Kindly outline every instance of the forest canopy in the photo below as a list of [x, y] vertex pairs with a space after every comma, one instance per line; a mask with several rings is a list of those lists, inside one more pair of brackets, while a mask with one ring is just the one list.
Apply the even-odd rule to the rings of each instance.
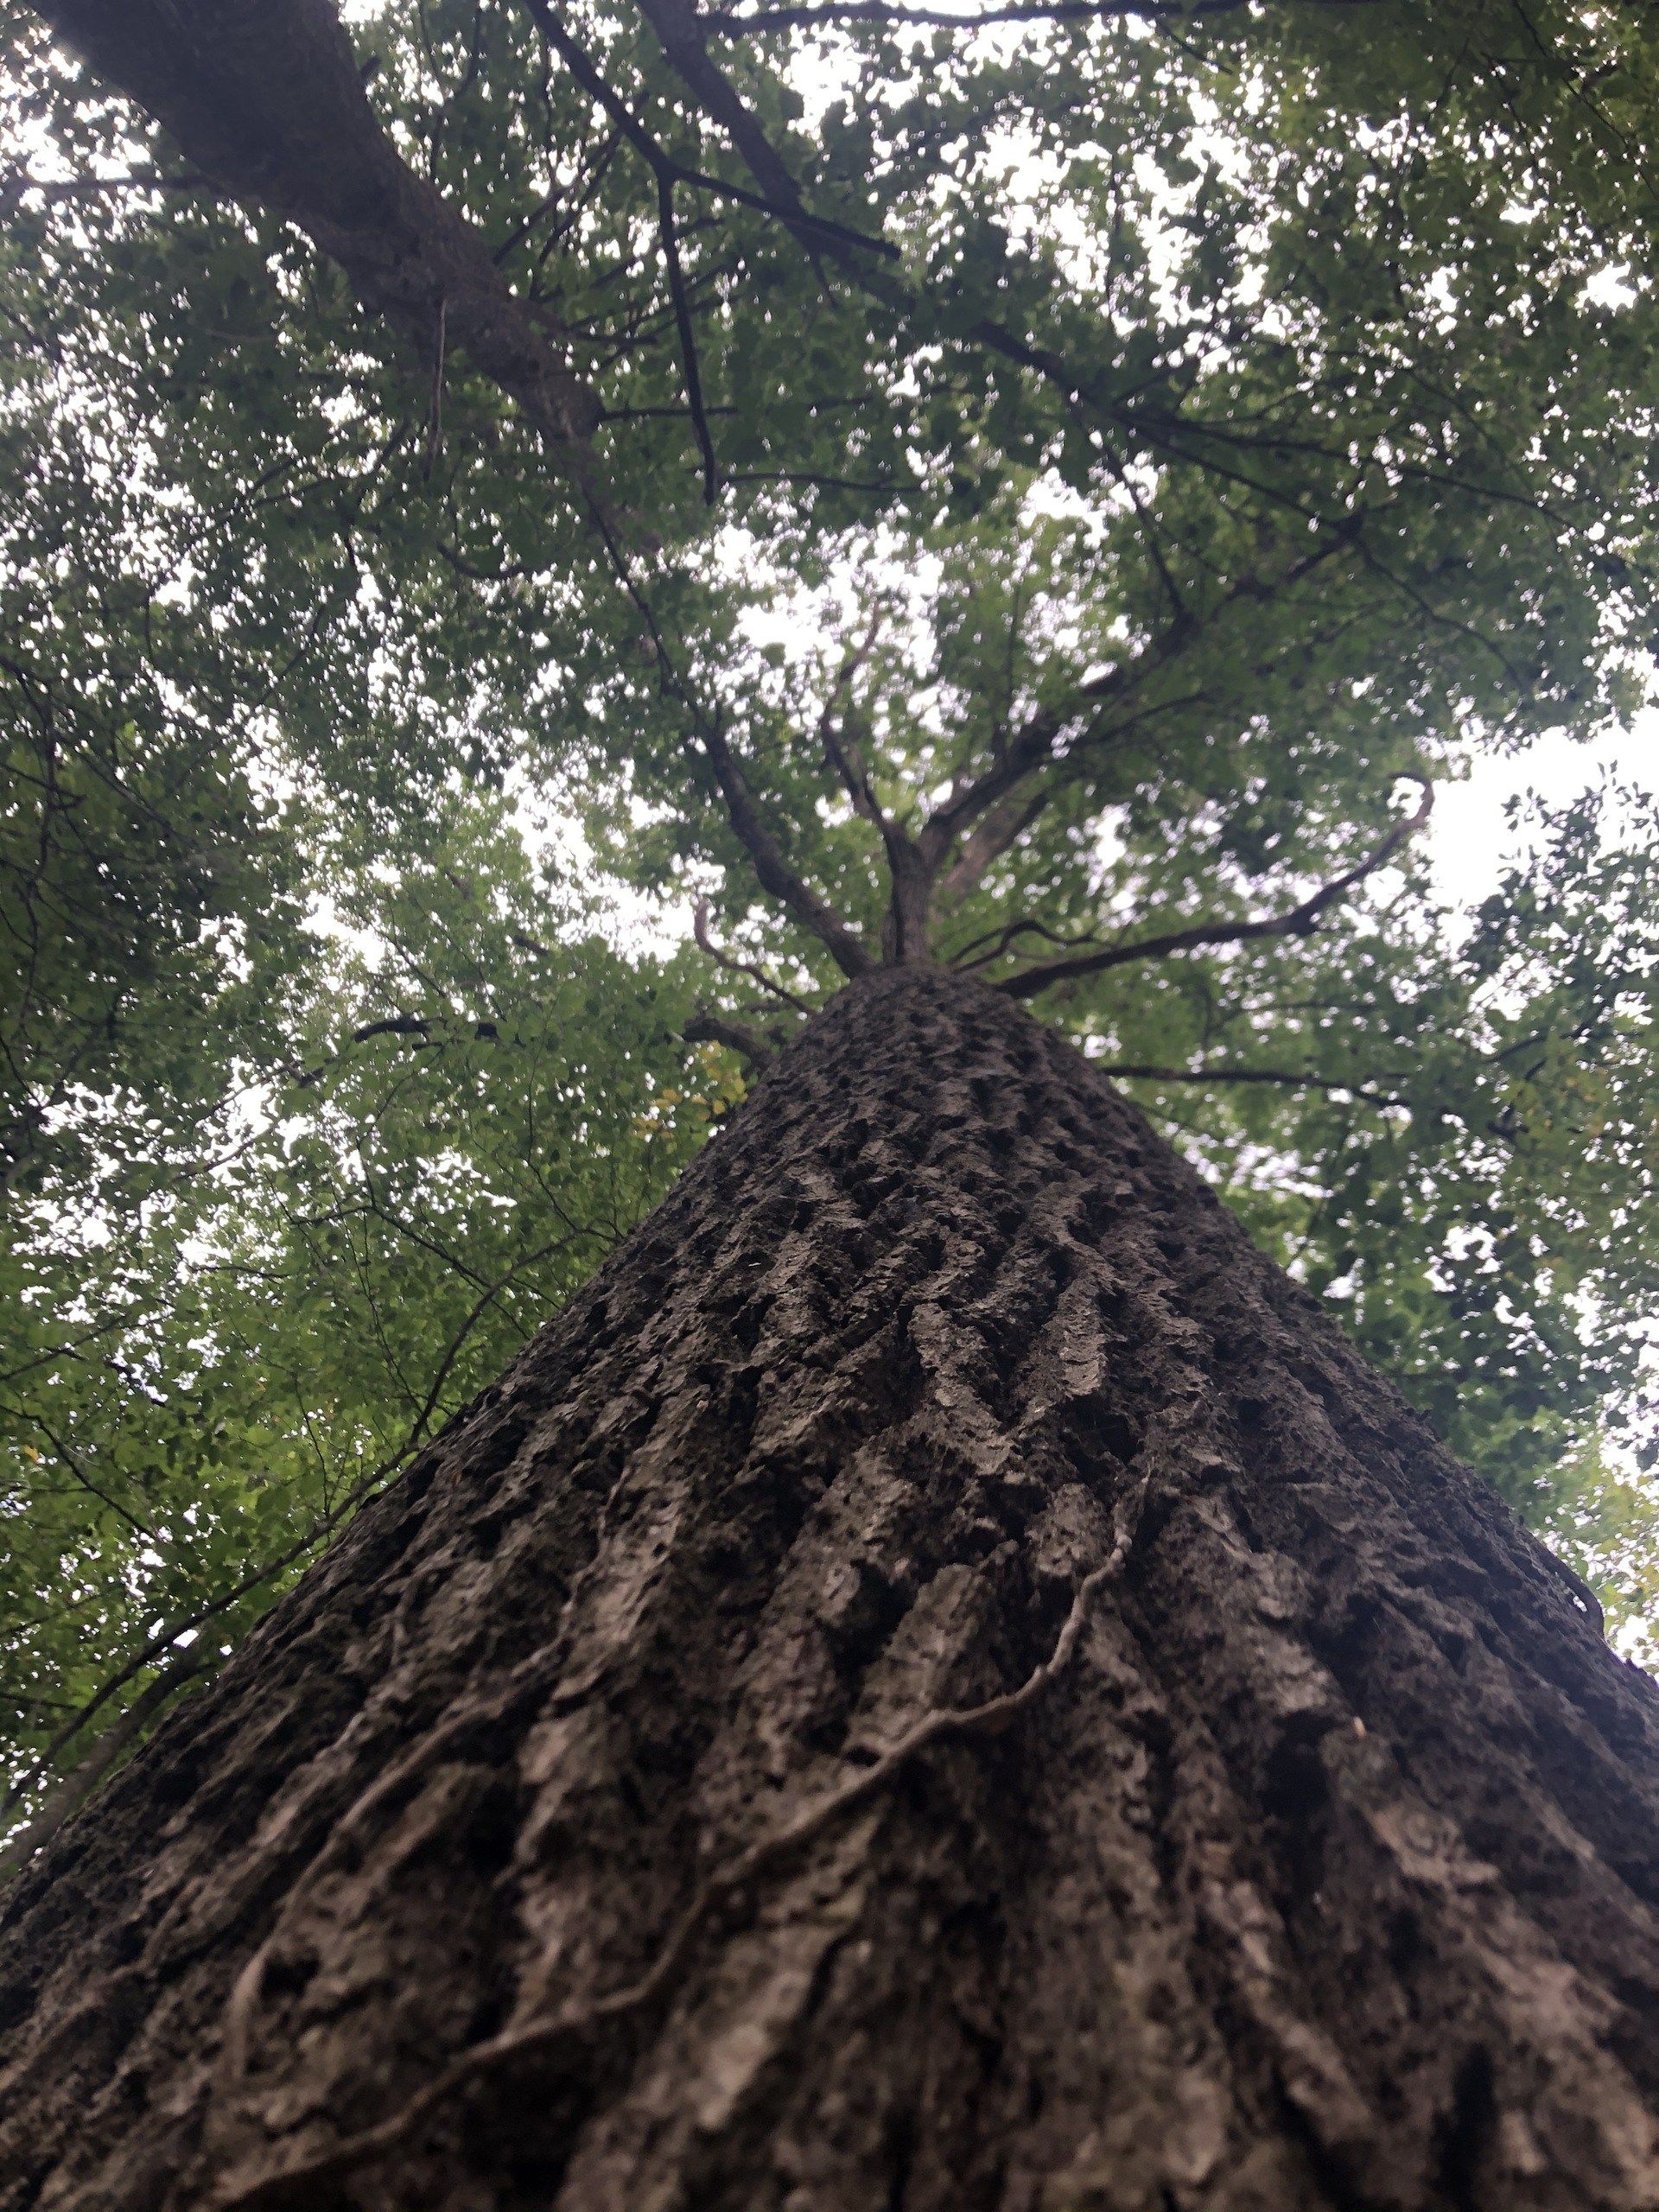
[[1494, 758], [1629, 726], [1650, 701], [1656, 596], [1659, 23], [1633, 10], [1370, 0], [686, 5], [686, 1], [329, 0], [50, 0], [6, 8], [0, 253], [0, 1014], [1, 1716], [15, 1822], [214, 1666], [283, 1586], [623, 1238], [817, 1005], [880, 959], [937, 957], [1029, 1001], [1115, 1076], [1471, 1462], [1594, 1584], [1630, 1649], [1643, 1649], [1659, 1576], [1652, 1343], [1659, 1270], [1659, 802], [1602, 780], [1514, 822], [1513, 854], [1471, 913], [1437, 894], [1420, 836], [1437, 789]]

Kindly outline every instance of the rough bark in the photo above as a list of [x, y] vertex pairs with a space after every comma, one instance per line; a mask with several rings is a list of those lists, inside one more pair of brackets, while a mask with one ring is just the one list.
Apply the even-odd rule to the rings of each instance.
[[[429, 1450], [10, 1891], [0, 1946], [0, 2205], [124, 2212], [232, 2203], [477, 2211], [1282, 2212], [1284, 2208], [1652, 2208], [1659, 2200], [1659, 1735], [1653, 1685], [1605, 1648], [1582, 1594], [1096, 1072], [1004, 1000], [965, 982], [905, 969], [858, 981], [787, 1054], [658, 1211], [501, 1381]], [[880, 1764], [918, 1720], [1029, 1684], [995, 1729], [965, 1724]]]

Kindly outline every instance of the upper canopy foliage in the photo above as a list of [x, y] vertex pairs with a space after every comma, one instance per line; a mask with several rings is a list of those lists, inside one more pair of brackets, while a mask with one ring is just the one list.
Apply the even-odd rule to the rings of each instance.
[[[10, 776], [0, 828], [8, 1350], [0, 1363], [11, 1656], [0, 1690], [22, 1785], [226, 1643], [350, 1506], [476, 1387], [652, 1198], [743, 1081], [732, 1042], [785, 1031], [844, 973], [883, 957], [949, 958], [1030, 996], [1116, 1068], [1470, 1456], [1638, 1612], [1656, 1561], [1644, 1497], [1607, 1464], [1609, 1422], [1643, 1428], [1642, 1356], [1656, 1289], [1656, 810], [1605, 789], [1541, 820], [1473, 921], [1437, 911], [1407, 817], [1479, 753], [1603, 728], [1643, 698], [1653, 621], [1659, 25], [1631, 10], [1395, 0], [912, 7], [863, 0], [693, 11], [684, 0], [391, 0], [334, 15], [327, 0], [44, 0], [7, 9], [0, 708]], [[642, 950], [639, 898], [702, 902], [702, 955]]]

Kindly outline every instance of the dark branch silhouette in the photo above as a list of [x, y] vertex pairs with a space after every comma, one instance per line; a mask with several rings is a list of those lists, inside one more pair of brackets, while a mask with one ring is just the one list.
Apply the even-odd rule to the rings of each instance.
[[1325, 910], [1381, 867], [1427, 821], [1433, 801], [1433, 786], [1425, 782], [1423, 798], [1413, 814], [1399, 822], [1364, 858], [1293, 907], [1279, 914], [1240, 923], [1207, 923], [1039, 963], [1013, 976], [999, 980], [994, 988], [1018, 1000], [1033, 997], [1050, 987], [1129, 963], [1183, 951], [1288, 936], [1313, 934]]
[[861, 941], [821, 896], [789, 865], [775, 837], [760, 816], [747, 781], [716, 721], [707, 723], [700, 732], [700, 747], [721, 795], [732, 826], [748, 855], [761, 885], [799, 925], [818, 938], [849, 978], [867, 973], [874, 963]]
[[696, 903], [693, 914], [693, 929], [696, 944], [706, 956], [728, 972], [742, 975], [799, 1011], [810, 1013], [813, 1010], [809, 1003], [777, 980], [758, 963], [747, 962], [724, 950], [713, 941], [709, 927], [708, 901], [699, 899]]

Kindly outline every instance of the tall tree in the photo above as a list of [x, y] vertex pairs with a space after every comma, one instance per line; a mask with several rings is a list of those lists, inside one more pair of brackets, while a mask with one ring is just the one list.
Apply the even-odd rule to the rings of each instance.
[[[1136, 1084], [1250, 1223], [1508, 1492], [1639, 1601], [1630, 1488], [1597, 1458], [1610, 1398], [1636, 1421], [1654, 1271], [1652, 808], [1610, 791], [1559, 813], [1461, 937], [1430, 903], [1413, 838], [1464, 758], [1628, 709], [1652, 607], [1652, 195], [1643, 162], [1656, 77], [1642, 23], [1512, 8], [925, 11], [884, 5], [568, 15], [539, 0], [369, 13], [349, 36], [324, 1], [58, 0], [41, 11], [124, 99], [75, 74], [16, 13], [8, 653], [10, 1267], [26, 1323], [3, 1384], [29, 1538], [11, 1575], [31, 1640], [13, 1688], [22, 1871], [7, 1897], [6, 2202], [162, 2203], [1650, 2204], [1656, 2196], [1651, 1694], [1598, 1639], [1595, 1598], [1446, 1452], [1102, 1077]], [[694, 957], [622, 962], [530, 849], [547, 798], [614, 879], [696, 901]], [[401, 1466], [299, 1590], [73, 1822], [65, 1821], [184, 1682], [208, 1678], [272, 1592]], [[601, 1274], [441, 1439], [435, 1426], [613, 1243]], [[744, 1086], [766, 1077], [645, 1228], [623, 1232]]]

